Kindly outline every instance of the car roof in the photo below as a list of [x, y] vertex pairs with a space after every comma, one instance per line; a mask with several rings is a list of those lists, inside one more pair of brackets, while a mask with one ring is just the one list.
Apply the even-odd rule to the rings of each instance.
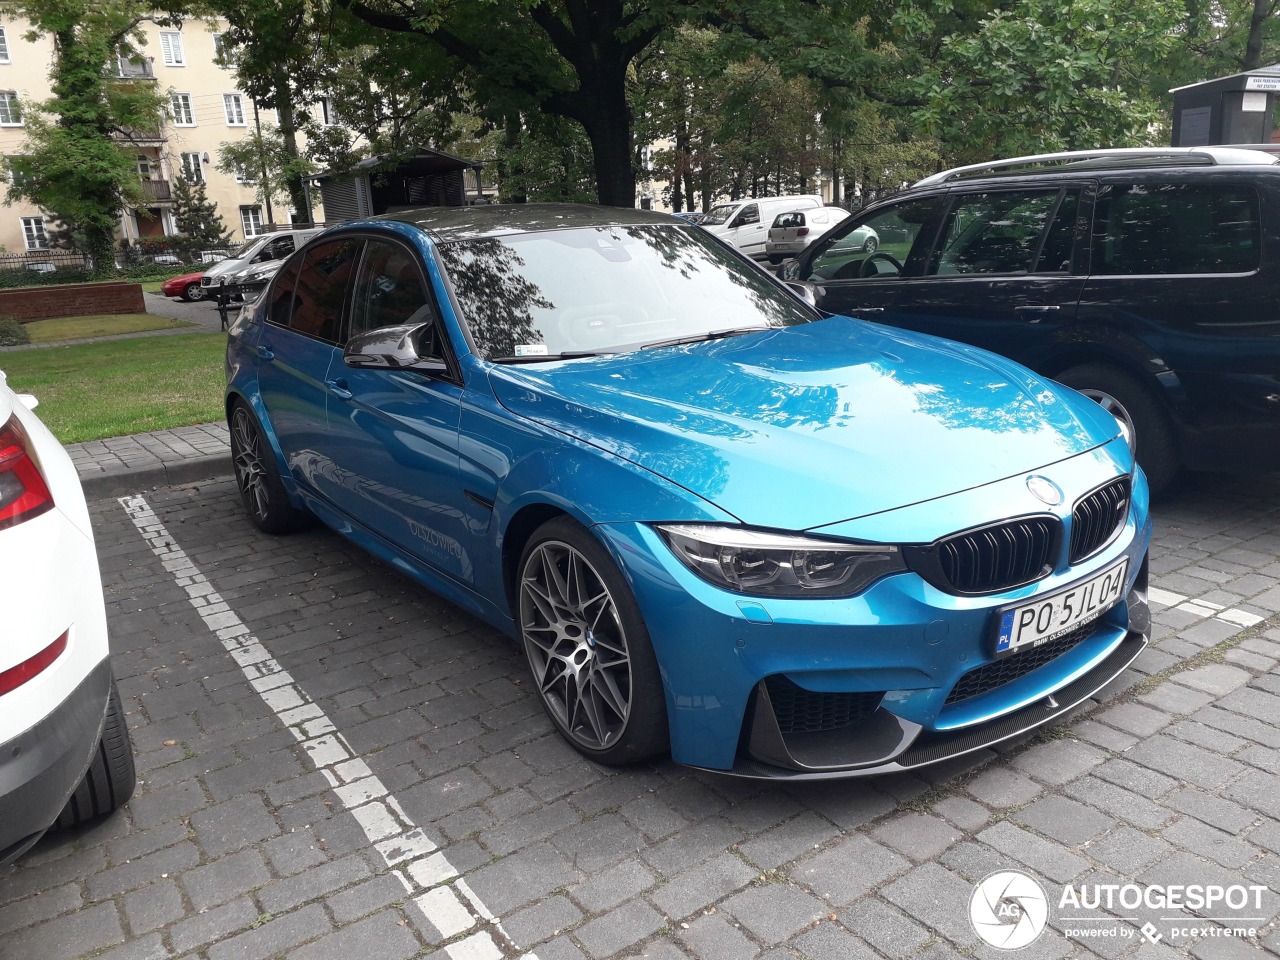
[[1210, 167], [1273, 166], [1280, 163], [1280, 158], [1257, 148], [1225, 146], [1201, 147], [1109, 148], [1033, 155], [993, 161], [953, 168], [927, 177], [913, 184], [913, 188], [935, 186], [954, 181], [1023, 176], [1047, 176], [1166, 167]]
[[399, 211], [374, 218], [378, 220], [397, 221], [415, 226], [431, 235], [438, 243], [570, 228], [653, 224], [680, 227], [681, 223], [669, 214], [653, 211], [586, 204], [548, 203], [544, 204], [500, 204], [459, 207], [428, 207]]

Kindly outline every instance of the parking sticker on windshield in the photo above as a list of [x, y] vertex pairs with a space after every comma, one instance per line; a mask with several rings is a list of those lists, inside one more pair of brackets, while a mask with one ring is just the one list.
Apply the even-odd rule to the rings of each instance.
[[548, 355], [548, 347], [544, 344], [517, 344], [515, 347], [515, 357], [538, 356], [544, 356]]

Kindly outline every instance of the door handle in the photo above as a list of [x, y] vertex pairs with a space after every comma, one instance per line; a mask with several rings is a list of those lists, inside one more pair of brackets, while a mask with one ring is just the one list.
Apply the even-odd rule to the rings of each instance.
[[274, 359], [274, 353], [269, 345], [263, 345], [261, 344], [256, 347], [257, 356], [261, 359], [270, 361]]
[[1059, 305], [1025, 304], [1014, 307], [1015, 312], [1024, 315], [1029, 315], [1027, 318], [1030, 323], [1039, 323], [1043, 316], [1061, 310]]
[[346, 380], [341, 379], [326, 380], [326, 385], [331, 393], [342, 399], [349, 399], [353, 396], [352, 392], [348, 389]]

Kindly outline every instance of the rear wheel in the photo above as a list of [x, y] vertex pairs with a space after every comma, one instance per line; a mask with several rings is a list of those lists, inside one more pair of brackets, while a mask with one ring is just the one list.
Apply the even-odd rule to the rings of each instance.
[[229, 420], [230, 446], [237, 483], [242, 499], [252, 521], [264, 532], [276, 534], [289, 532], [308, 525], [312, 519], [310, 514], [293, 506], [280, 479], [274, 457], [251, 410], [243, 401], [235, 401]]
[[523, 646], [544, 709], [561, 734], [584, 756], [606, 765], [623, 765], [651, 758], [668, 750], [669, 734], [661, 680], [649, 636], [638, 607], [626, 583], [606, 550], [581, 526], [565, 516], [539, 527], [526, 547], [521, 560], [518, 606]]
[[1179, 464], [1174, 430], [1158, 398], [1138, 379], [1124, 370], [1104, 364], [1084, 364], [1064, 371], [1054, 379], [1075, 389], [1096, 402], [1115, 417], [1128, 432], [1132, 449], [1147, 478], [1153, 496], [1163, 492], [1176, 476]]
[[875, 253], [878, 248], [878, 238], [874, 235], [870, 235], [863, 244], [863, 251], [868, 254]]
[[114, 677], [111, 683], [103, 732], [88, 770], [55, 822], [54, 829], [68, 828], [105, 815], [120, 807], [132, 796], [136, 783], [136, 777], [132, 745]]
[[204, 297], [204, 291], [199, 282], [187, 283], [182, 292], [183, 299], [190, 302], [201, 301]]

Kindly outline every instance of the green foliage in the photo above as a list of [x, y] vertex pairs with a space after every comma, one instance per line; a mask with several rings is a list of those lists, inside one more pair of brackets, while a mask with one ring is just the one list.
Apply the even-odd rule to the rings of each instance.
[[[221, 172], [238, 177], [247, 175], [255, 183], [255, 194], [258, 201], [273, 207], [292, 202], [290, 183], [314, 171], [310, 161], [291, 152], [279, 128], [272, 124], [264, 123], [241, 139], [220, 144], [216, 167]], [[306, 208], [304, 203], [297, 206], [298, 211]]]
[[116, 79], [112, 74], [117, 54], [136, 55], [143, 41], [136, 28], [145, 19], [156, 19], [151, 5], [137, 0], [23, 0], [12, 5], [14, 13], [29, 20], [32, 34], [50, 36], [55, 52], [50, 74], [52, 97], [43, 103], [26, 105], [23, 154], [6, 159], [4, 166], [12, 184], [6, 202], [20, 198], [48, 209], [73, 247], [88, 255], [99, 272], [112, 268], [113, 238], [120, 208], [145, 203], [136, 169], [136, 150], [130, 150], [128, 130], [155, 130], [162, 122], [165, 101], [152, 83]]
[[1020, 0], [983, 18], [971, 32], [943, 37], [936, 60], [913, 84], [924, 105], [913, 117], [922, 130], [940, 138], [948, 155], [958, 163], [1051, 150], [1150, 143], [1153, 127], [1163, 116], [1159, 102], [1146, 91], [1149, 68], [1170, 52], [1183, 10], [1178, 0], [1140, 0], [1122, 4], [1112, 0], [1079, 0], [1067, 5], [1055, 0]]
[[185, 176], [180, 176], [173, 182], [173, 215], [176, 225], [182, 236], [168, 239], [181, 256], [188, 260], [197, 259], [201, 250], [226, 247], [230, 244], [232, 236], [217, 210], [216, 204], [208, 199], [204, 182], [189, 182]]
[[12, 316], [0, 316], [0, 346], [12, 346], [29, 344], [31, 340], [30, 335], [25, 326]]

